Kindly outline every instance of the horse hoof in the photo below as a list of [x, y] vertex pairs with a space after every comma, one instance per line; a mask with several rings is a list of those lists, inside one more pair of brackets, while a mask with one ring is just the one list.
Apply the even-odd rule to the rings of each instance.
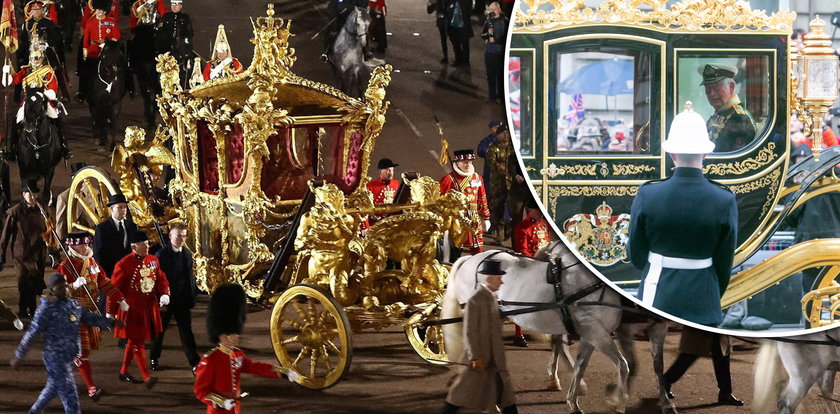
[[586, 395], [588, 391], [588, 386], [582, 379], [579, 385], [579, 395]]
[[562, 390], [559, 380], [555, 379], [549, 379], [546, 385], [546, 390], [555, 390], [559, 391]]

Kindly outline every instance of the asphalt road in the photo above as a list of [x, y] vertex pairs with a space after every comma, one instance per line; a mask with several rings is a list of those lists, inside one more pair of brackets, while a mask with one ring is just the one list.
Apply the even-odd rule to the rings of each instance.
[[[437, 62], [441, 57], [434, 18], [425, 12], [425, 2], [413, 0], [389, 0], [388, 26], [390, 47], [382, 57], [396, 69], [387, 95], [391, 103], [386, 124], [371, 160], [386, 156], [401, 164], [398, 171], [413, 170], [436, 177], [446, 173], [436, 162], [440, 144], [432, 118], [437, 116], [443, 121], [451, 149], [473, 148], [486, 133], [486, 122], [502, 116], [502, 108], [485, 100], [486, 86], [481, 48], [477, 40], [472, 41], [472, 69], [455, 69]], [[244, 412], [333, 413], [427, 413], [441, 410], [451, 372], [448, 368], [428, 365], [413, 353], [399, 329], [355, 334], [353, 363], [347, 376], [330, 390], [310, 391], [286, 382], [245, 376], [244, 387], [251, 395], [242, 402]], [[168, 333], [159, 376], [161, 380], [154, 390], [116, 381], [122, 352], [109, 337], [103, 348], [92, 355], [94, 377], [108, 393], [97, 405], [82, 395], [82, 411], [91, 413], [164, 412], [202, 412], [203, 407], [192, 394], [193, 378], [180, 348], [174, 326]], [[185, 9], [193, 18], [197, 51], [207, 58], [219, 23], [226, 26], [234, 54], [247, 65], [251, 57], [250, 18], [265, 14], [264, 1], [187, 0]], [[507, 354], [521, 413], [568, 412], [564, 393], [545, 390], [548, 345], [533, 341], [528, 349], [510, 348]], [[299, 57], [292, 71], [313, 80], [332, 83], [331, 68], [318, 60], [322, 42], [311, 37], [328, 21], [324, 3], [308, 0], [276, 2], [277, 16], [292, 19], [293, 44]], [[36, 398], [46, 379], [37, 344], [18, 373], [0, 366], [0, 412], [25, 412]], [[710, 360], [703, 360], [674, 388], [680, 412], [747, 413], [746, 408], [722, 408], [709, 405], [717, 397]], [[96, 152], [86, 107], [70, 102], [67, 128], [75, 160], [108, 168], [109, 154]], [[590, 392], [581, 399], [586, 412], [609, 412], [604, 403], [606, 386], [615, 379], [614, 370], [604, 356], [594, 355], [585, 378]], [[269, 311], [253, 309], [246, 324], [242, 347], [251, 358], [272, 362], [274, 358], [269, 338]], [[640, 344], [640, 377], [634, 382], [628, 413], [657, 412], [655, 388], [645, 342]], [[753, 351], [735, 351], [732, 365], [736, 396], [749, 400], [751, 392]], [[210, 349], [205, 333], [206, 297], [201, 297], [193, 315], [195, 334], [201, 351]], [[0, 326], [0, 357], [9, 358], [22, 335], [8, 324]], [[0, 272], [0, 298], [13, 305], [18, 301], [13, 268]], [[122, 126], [142, 123], [140, 98], [124, 101]], [[57, 194], [69, 185], [69, 170], [60, 165], [51, 190]], [[818, 397], [808, 396], [800, 412], [825, 412]], [[678, 336], [669, 335], [666, 362], [675, 359]], [[14, 195], [19, 188], [15, 166], [11, 165]], [[49, 412], [60, 412], [60, 404], [54, 400]], [[68, 55], [73, 69], [75, 53]]]

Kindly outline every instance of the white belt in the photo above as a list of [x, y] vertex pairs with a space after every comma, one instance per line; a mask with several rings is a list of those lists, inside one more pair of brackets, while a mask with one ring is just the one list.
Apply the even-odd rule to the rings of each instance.
[[703, 269], [713, 266], [712, 258], [698, 259], [693, 259], [679, 258], [663, 256], [657, 253], [649, 252], [648, 261], [650, 264], [645, 280], [643, 288], [643, 304], [651, 306], [653, 305], [654, 300], [659, 279], [663, 268], [692, 270]]

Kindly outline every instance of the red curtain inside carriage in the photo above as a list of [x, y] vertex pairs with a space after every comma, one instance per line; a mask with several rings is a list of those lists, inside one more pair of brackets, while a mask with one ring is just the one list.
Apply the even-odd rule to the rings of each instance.
[[219, 188], [218, 154], [216, 146], [216, 142], [214, 134], [209, 128], [206, 121], [197, 121], [198, 151], [199, 181], [200, 191], [211, 194], [218, 194]]

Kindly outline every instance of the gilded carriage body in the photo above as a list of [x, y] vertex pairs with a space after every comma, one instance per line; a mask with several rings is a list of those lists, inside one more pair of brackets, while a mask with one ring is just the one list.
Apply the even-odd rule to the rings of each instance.
[[[254, 20], [254, 57], [250, 67], [241, 74], [215, 79], [188, 90], [181, 90], [178, 65], [169, 54], [157, 56], [162, 92], [158, 100], [163, 123], [149, 140], [140, 129], [129, 127], [125, 145], [115, 149], [112, 164], [120, 180], [115, 184], [101, 168], [84, 168], [74, 179], [67, 216], [68, 228], [91, 230], [96, 222], [107, 217], [106, 196], [120, 191], [127, 195], [133, 219], [144, 229], [163, 238], [160, 226], [177, 219], [186, 223], [190, 229], [188, 245], [194, 252], [199, 289], [210, 291], [226, 281], [241, 284], [256, 303], [273, 309], [270, 333], [279, 361], [302, 374], [299, 384], [316, 389], [333, 385], [347, 372], [352, 354], [351, 330], [377, 329], [396, 324], [404, 328], [410, 344], [425, 360], [447, 362], [440, 331], [420, 324], [437, 316], [448, 270], [436, 260], [436, 242], [446, 230], [457, 234], [464, 221], [464, 197], [454, 193], [441, 196], [438, 182], [427, 177], [414, 177], [398, 194], [394, 205], [374, 206], [372, 196], [365, 186], [369, 158], [386, 119], [385, 87], [390, 83], [390, 65], [375, 68], [363, 98], [352, 98], [330, 86], [299, 77], [291, 72], [296, 55], [289, 45], [290, 23], [275, 17], [271, 3], [266, 16]], [[173, 174], [166, 191], [157, 186], [169, 168]], [[379, 218], [368, 227], [368, 216]]]
[[[824, 151], [822, 156], [792, 166], [789, 123], [792, 112], [805, 119], [811, 115], [797, 97], [793, 49], [789, 40], [794, 13], [782, 11], [769, 15], [743, 1], [683, 0], [667, 8], [664, 0], [639, 1], [609, 0], [592, 9], [580, 1], [535, 1], [516, 17], [510, 49], [510, 91], [515, 141], [535, 191], [567, 240], [608, 279], [627, 290], [638, 286], [639, 273], [629, 262], [626, 253], [630, 207], [640, 183], [670, 176], [674, 165], [661, 147], [673, 116], [688, 107], [704, 116], [717, 149], [705, 159], [704, 175], [728, 187], [737, 197], [739, 212], [737, 266], [747, 260], [767, 242], [790, 211], [816, 195], [840, 188], [835, 178], [816, 179], [838, 161], [835, 150]], [[722, 302], [726, 307], [756, 294], [804, 268], [829, 265], [831, 269], [820, 287], [829, 287], [840, 261], [785, 251], [774, 257], [774, 266], [765, 262], [735, 276]], [[718, 103], [703, 84], [720, 82], [724, 78], [731, 78], [736, 99]], [[734, 135], [735, 120], [746, 126]], [[817, 301], [838, 291], [836, 287], [826, 291]], [[798, 174], [810, 175], [803, 181], [791, 179]], [[821, 324], [818, 314], [810, 323]], [[798, 297], [790, 300], [798, 308]], [[636, 7], [646, 3], [645, 11]], [[816, 253], [817, 245], [807, 250]]]

